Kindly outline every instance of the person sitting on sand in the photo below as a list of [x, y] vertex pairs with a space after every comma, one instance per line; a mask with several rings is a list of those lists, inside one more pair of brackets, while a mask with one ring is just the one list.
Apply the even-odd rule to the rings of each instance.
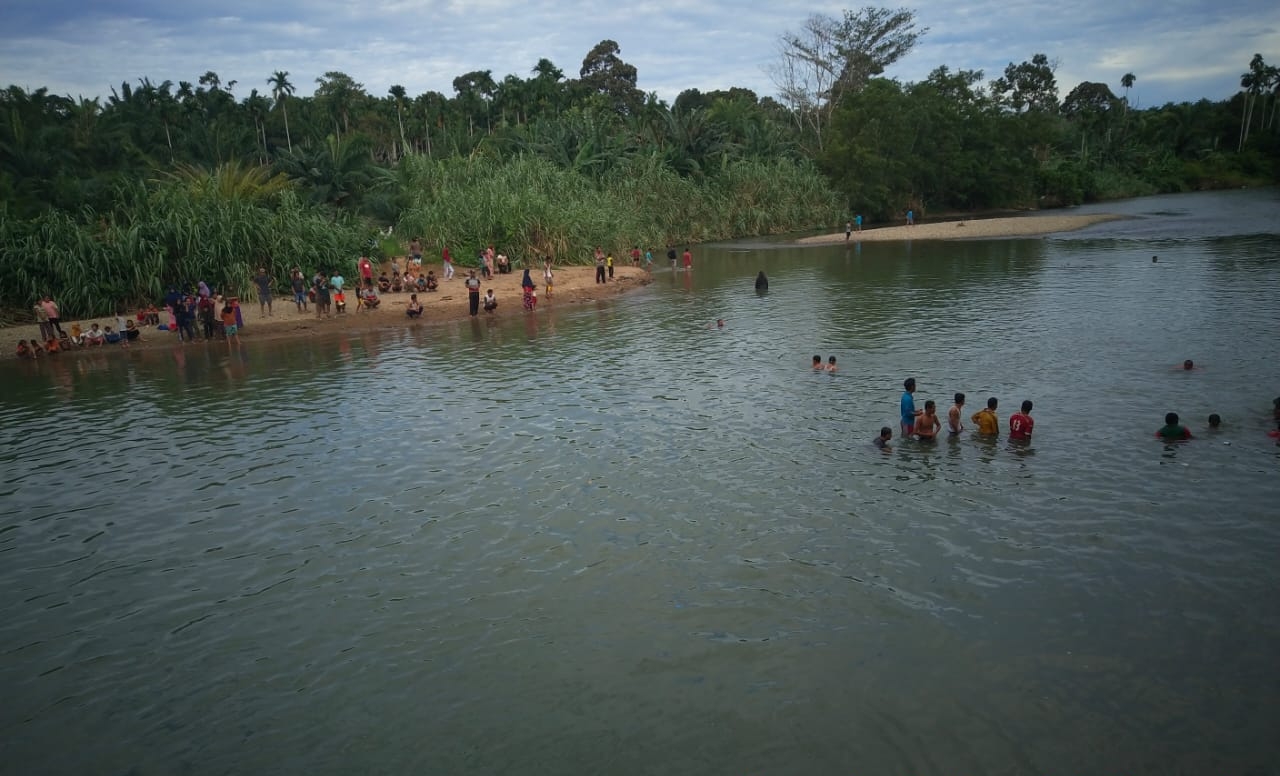
[[140, 340], [140, 330], [132, 319], [126, 320], [126, 328], [124, 332], [124, 335], [127, 340], [131, 342]]
[[368, 310], [376, 309], [380, 303], [380, 299], [377, 294], [371, 286], [366, 285], [359, 293], [359, 296], [362, 307]]
[[411, 294], [410, 299], [406, 307], [406, 315], [410, 318], [417, 318], [421, 316], [424, 308], [418, 300], [416, 292], [415, 294]]
[[404, 287], [404, 282], [400, 274], [393, 272], [391, 279], [391, 291], [397, 293], [401, 292]]
[[483, 299], [483, 308], [486, 313], [492, 313], [498, 305], [494, 291], [492, 289], [488, 289], [486, 294]]
[[121, 342], [122, 336], [117, 332], [113, 330], [111, 326], [105, 326], [103, 330], [103, 339], [108, 344], [117, 344]]
[[429, 270], [425, 279], [420, 276], [418, 287], [420, 291], [425, 290], [430, 292], [434, 292], [438, 290], [439, 281], [434, 274], [434, 270]]
[[91, 347], [101, 346], [104, 342], [104, 334], [96, 322], [91, 324], [90, 329], [84, 333], [85, 344]]
[[926, 400], [923, 414], [917, 417], [913, 428], [913, 432], [919, 441], [934, 441], [942, 424], [936, 414], [936, 403], [932, 400]]
[[879, 436], [872, 440], [872, 444], [876, 447], [883, 450], [889, 450], [890, 448], [889, 444], [888, 444], [892, 437], [892, 430], [888, 425], [881, 428]]
[[384, 271], [378, 279], [378, 288], [381, 293], [389, 293], [391, 286], [391, 281]]
[[502, 253], [497, 253], [496, 260], [497, 271], [501, 274], [509, 274], [511, 271], [510, 261], [506, 255]]
[[1165, 425], [1156, 432], [1156, 436], [1166, 442], [1178, 441], [1191, 439], [1192, 435], [1189, 429], [1185, 426], [1179, 423], [1179, 415], [1175, 412], [1168, 412], [1165, 417]]
[[85, 345], [85, 341], [82, 329], [81, 328], [78, 323], [73, 323], [71, 327], [69, 341], [72, 346], [78, 348]]

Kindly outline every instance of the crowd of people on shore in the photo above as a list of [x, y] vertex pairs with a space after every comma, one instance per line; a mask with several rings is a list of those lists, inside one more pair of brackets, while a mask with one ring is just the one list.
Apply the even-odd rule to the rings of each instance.
[[[119, 311], [114, 326], [93, 323], [84, 332], [76, 324], [69, 333], [62, 328], [58, 305], [47, 295], [33, 306], [33, 316], [40, 329], [40, 338], [20, 340], [15, 355], [26, 360], [78, 348], [131, 343], [140, 339], [142, 326], [175, 333], [180, 343], [217, 339], [236, 343], [245, 324], [239, 297], [217, 293], [204, 280], [184, 288], [170, 287], [160, 307], [152, 306], [138, 310], [136, 321]], [[408, 319], [421, 318], [425, 309], [418, 295], [438, 292], [443, 282], [455, 278], [455, 260], [446, 246], [441, 250], [442, 278], [431, 269], [424, 271], [422, 240], [416, 237], [409, 243], [403, 268], [400, 257], [391, 258], [389, 272], [383, 267], [375, 279], [373, 262], [365, 255], [357, 260], [359, 278], [354, 289], [356, 312], [378, 309], [382, 301], [380, 294], [409, 293], [404, 312]], [[287, 286], [299, 314], [314, 311], [318, 319], [347, 313], [349, 284], [339, 271], [319, 270], [308, 277], [298, 265], [290, 271]], [[480, 280], [515, 271], [515, 263], [491, 244], [476, 253], [475, 268], [464, 278], [470, 315], [477, 315], [481, 307]], [[251, 278], [263, 319], [273, 317], [278, 282], [263, 266]], [[537, 310], [538, 290], [527, 266], [521, 284], [521, 306], [527, 311]], [[594, 253], [600, 283], [614, 279], [613, 256], [597, 246]], [[536, 257], [532, 265], [541, 264], [544, 299], [551, 299], [554, 286], [553, 259]], [[631, 265], [652, 270], [654, 252], [634, 246], [630, 251]], [[490, 288], [483, 301], [483, 309], [492, 315], [498, 308], [497, 296]], [[692, 253], [686, 246], [684, 253], [684, 269], [692, 270]], [[677, 259], [674, 247], [667, 252], [674, 269]]]

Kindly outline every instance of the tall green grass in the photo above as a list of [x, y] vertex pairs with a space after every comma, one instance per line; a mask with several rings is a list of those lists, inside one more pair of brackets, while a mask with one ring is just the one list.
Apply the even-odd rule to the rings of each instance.
[[75, 214], [52, 210], [31, 219], [19, 219], [0, 207], [0, 309], [25, 310], [41, 295], [52, 294], [67, 317], [110, 314], [119, 306], [159, 300], [170, 285], [188, 287], [201, 280], [227, 292], [249, 297], [252, 290], [251, 278], [261, 265], [282, 284], [293, 266], [351, 272], [361, 247], [374, 231], [356, 219], [302, 202], [291, 189], [278, 190], [264, 196], [236, 196], [212, 175], [202, 186], [189, 181], [170, 180], [120, 187], [111, 212], [100, 213], [88, 210]]
[[813, 167], [788, 160], [732, 162], [698, 182], [676, 175], [657, 155], [629, 157], [598, 181], [534, 156], [522, 155], [503, 161], [480, 156], [431, 160], [419, 156], [404, 159], [400, 173], [409, 201], [397, 228], [398, 235], [418, 235], [438, 250], [445, 246], [465, 262], [490, 242], [515, 257], [554, 256], [561, 263], [588, 263], [595, 245], [620, 254], [635, 245], [649, 247], [790, 232], [839, 222], [842, 210], [839, 198]]

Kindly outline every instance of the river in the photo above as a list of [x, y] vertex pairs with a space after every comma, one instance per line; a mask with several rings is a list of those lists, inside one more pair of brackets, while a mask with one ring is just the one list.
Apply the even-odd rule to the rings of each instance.
[[[1132, 217], [1049, 238], [799, 248], [759, 241], [696, 248], [694, 273], [658, 272], [651, 286], [621, 299], [407, 329], [217, 347], [96, 353], [58, 360], [0, 363], [0, 506], [0, 772], [16, 774], [464, 773], [791, 774], [1058, 774], [1277, 773], [1280, 633], [1280, 448], [1267, 432], [1280, 383], [1280, 191], [1270, 189], [1147, 198], [1092, 207]], [[906, 376], [945, 413], [956, 391], [967, 393], [966, 416], [998, 396], [1002, 426], [1023, 398], [1035, 401], [1036, 433], [1028, 446], [962, 437], [932, 445], [895, 439], [888, 454], [869, 444], [883, 424], [897, 430], [898, 399]], [[1152, 438], [1167, 411], [1178, 411], [1197, 438], [1175, 446]], [[838, 356], [837, 374], [811, 372], [811, 355]], [[751, 288], [758, 270], [771, 278], [766, 295]]]

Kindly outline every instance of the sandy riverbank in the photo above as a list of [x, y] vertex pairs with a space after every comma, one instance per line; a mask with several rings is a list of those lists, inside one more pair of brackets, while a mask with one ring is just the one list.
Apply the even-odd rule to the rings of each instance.
[[[463, 285], [464, 271], [460, 271], [452, 281], [442, 282], [439, 292], [418, 294], [425, 309], [421, 318], [411, 321], [404, 315], [410, 292], [383, 294], [378, 310], [355, 312], [354, 293], [349, 293], [348, 313], [317, 320], [312, 306], [307, 313], [299, 313], [289, 297], [275, 299], [272, 317], [260, 317], [257, 302], [244, 302], [242, 339], [249, 341], [313, 335], [343, 330], [400, 327], [465, 318], [469, 316], [466, 291]], [[1026, 216], [933, 222], [909, 226], [878, 227], [854, 233], [851, 242], [918, 240], [945, 240], [1034, 236], [1081, 229], [1097, 223], [1120, 219], [1116, 214]], [[557, 267], [553, 297], [548, 300], [543, 290], [541, 267], [531, 273], [538, 287], [540, 309], [550, 306], [574, 304], [608, 298], [649, 283], [652, 277], [642, 269], [618, 263], [613, 281], [600, 286], [594, 282], [594, 266]], [[499, 300], [498, 316], [523, 315], [520, 286], [523, 272], [513, 272], [483, 283], [482, 291], [492, 287]], [[35, 324], [0, 328], [0, 357], [13, 355], [19, 340], [37, 338], [39, 331]], [[141, 343], [134, 342], [133, 347], [167, 347], [179, 344], [176, 334], [149, 328], [143, 331]], [[796, 243], [808, 245], [837, 244], [845, 242], [844, 232], [802, 238]], [[85, 331], [95, 321], [102, 326], [116, 324], [113, 315], [78, 320]], [[433, 270], [442, 277], [440, 265], [423, 265], [422, 271]], [[73, 320], [63, 320], [62, 329], [69, 331]], [[126, 317], [133, 317], [136, 311], [130, 311]]]
[[[438, 292], [416, 292], [424, 308], [423, 315], [417, 320], [408, 319], [405, 312], [410, 292], [380, 294], [381, 303], [376, 310], [356, 312], [354, 293], [348, 293], [347, 313], [317, 320], [314, 305], [305, 313], [298, 312], [291, 297], [274, 299], [271, 317], [261, 317], [258, 302], [249, 300], [241, 304], [245, 326], [241, 334], [244, 342], [332, 333], [340, 331], [397, 328], [469, 317], [467, 292], [463, 284], [466, 271], [459, 271], [452, 281], [442, 281]], [[550, 299], [545, 293], [541, 267], [530, 272], [537, 286], [538, 309], [578, 304], [613, 297], [651, 282], [650, 273], [632, 266], [616, 265], [614, 281], [601, 285], [594, 282], [594, 266], [555, 267], [555, 281]], [[521, 304], [523, 272], [512, 272], [481, 283], [482, 294], [492, 287], [499, 302], [498, 308], [492, 315], [502, 317], [527, 315]], [[39, 337], [39, 327], [34, 324], [0, 328], [0, 357], [13, 357], [19, 340]], [[148, 327], [142, 333], [142, 342], [133, 342], [132, 347], [154, 348], [180, 346], [177, 334]], [[85, 331], [94, 322], [115, 327], [114, 315], [76, 321], [65, 319], [60, 324], [66, 332], [77, 321]], [[440, 265], [424, 265], [423, 272], [433, 269], [438, 277], [443, 275]], [[105, 345], [92, 350], [115, 349], [119, 345]], [[134, 318], [137, 312], [131, 310], [125, 317]], [[203, 343], [197, 342], [188, 346], [200, 347]]]
[[[868, 229], [853, 233], [850, 242], [866, 242], [908, 240], [943, 240], [1035, 236], [1081, 229], [1094, 224], [1120, 219], [1124, 216], [1108, 214], [1087, 215], [1052, 215], [1007, 217], [972, 220], [958, 220], [924, 223], [913, 226], [893, 226]], [[845, 242], [845, 235], [842, 231], [834, 234], [820, 235], [799, 239], [798, 244], [836, 244]]]

